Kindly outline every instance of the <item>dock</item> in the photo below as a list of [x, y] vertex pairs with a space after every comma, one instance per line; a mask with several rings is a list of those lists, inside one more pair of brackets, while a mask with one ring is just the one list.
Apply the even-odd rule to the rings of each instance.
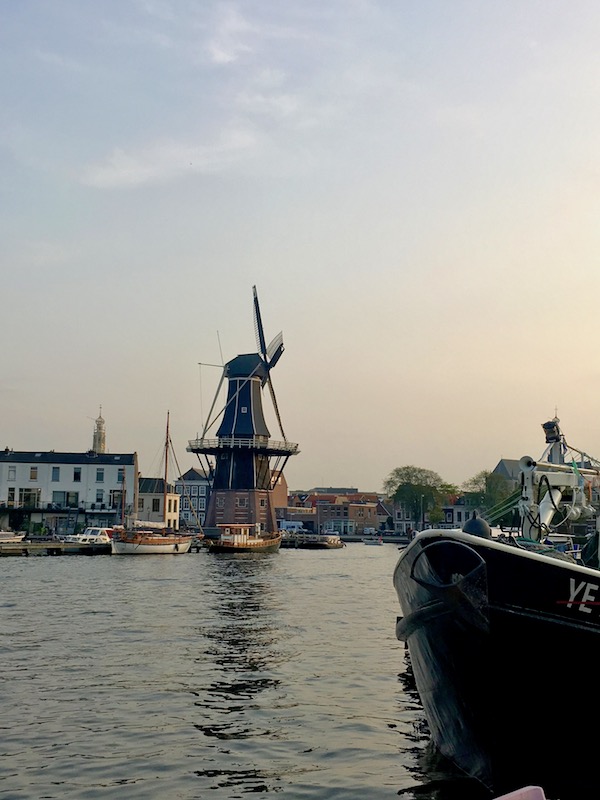
[[73, 543], [49, 540], [24, 540], [20, 542], [0, 543], [0, 557], [5, 556], [42, 556], [79, 555], [90, 555], [111, 554], [111, 544], [91, 544]]

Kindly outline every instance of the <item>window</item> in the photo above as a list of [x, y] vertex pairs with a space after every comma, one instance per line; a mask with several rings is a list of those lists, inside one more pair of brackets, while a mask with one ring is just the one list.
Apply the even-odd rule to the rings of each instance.
[[183, 497], [183, 509], [185, 510], [189, 510], [190, 504], [189, 500], [186, 496], [184, 499]]
[[168, 498], [168, 513], [172, 513], [173, 509], [172, 504], [173, 501], [172, 498]]
[[117, 481], [121, 484], [124, 480], [124, 468], [119, 468], [118, 470], [117, 477]]
[[19, 505], [22, 507], [39, 508], [41, 497], [41, 489], [29, 489], [19, 488]]
[[176, 488], [176, 492], [179, 494], [182, 494], [183, 492], [183, 485], [181, 484], [177, 484], [175, 488]]
[[220, 496], [216, 498], [216, 508], [219, 509], [224, 509], [225, 505], [225, 498], [222, 496]]
[[260, 498], [260, 506], [261, 508], [265, 508], [266, 506], [266, 499], [264, 498]]
[[144, 498], [140, 498], [142, 497], [138, 498], [138, 511], [143, 511], [144, 507]]
[[9, 466], [8, 469], [8, 481], [12, 481], [16, 480], [16, 466]]
[[198, 486], [196, 485], [191, 485], [190, 490], [190, 494], [193, 496], [197, 496], [198, 494]]
[[242, 406], [241, 409], [241, 413], [245, 414], [246, 412], [247, 414], [247, 408], [246, 406]]
[[152, 501], [152, 511], [155, 512], [160, 512], [160, 498], [153, 498]]
[[38, 476], [38, 468], [36, 467], [30, 467], [30, 480], [35, 481], [37, 480]]
[[206, 487], [205, 485], [201, 485], [197, 488], [199, 489], [199, 493], [200, 495], [205, 496], [206, 494]]
[[73, 477], [73, 481], [76, 482], [81, 482], [81, 468], [79, 467], [75, 467], [74, 470]]
[[101, 489], [97, 489], [96, 492], [96, 503], [102, 503], [104, 498], [104, 491]]
[[96, 482], [104, 482], [104, 468], [97, 468], [96, 471]]
[[204, 498], [200, 498], [198, 501], [198, 510], [204, 511], [205, 509], [205, 504], [206, 502]]
[[60, 467], [54, 466], [52, 468], [51, 478], [52, 482], [59, 482], [60, 480]]
[[240, 496], [236, 497], [236, 507], [239, 508], [247, 508], [248, 506], [248, 498], [246, 497], [238, 497]]
[[13, 507], [15, 502], [15, 488], [13, 487], [9, 487], [8, 490], [8, 499], [7, 497], [8, 505], [9, 507]]

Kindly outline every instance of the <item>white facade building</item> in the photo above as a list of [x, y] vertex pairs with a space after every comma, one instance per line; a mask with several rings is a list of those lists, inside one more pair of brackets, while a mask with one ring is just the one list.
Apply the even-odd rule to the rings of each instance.
[[35, 526], [57, 534], [83, 525], [110, 526], [118, 523], [137, 506], [138, 476], [137, 454], [114, 454], [98, 453], [91, 450], [85, 453], [33, 452], [19, 452], [5, 448], [0, 454], [0, 527], [14, 529], [31, 529]]

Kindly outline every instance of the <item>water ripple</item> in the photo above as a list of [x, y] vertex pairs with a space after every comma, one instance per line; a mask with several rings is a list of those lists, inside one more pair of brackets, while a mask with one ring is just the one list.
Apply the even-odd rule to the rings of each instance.
[[397, 554], [395, 547], [371, 548], [355, 544], [336, 552], [282, 551], [276, 554], [235, 557], [202, 552], [175, 558], [112, 558], [108, 556], [1, 560], [3, 590], [0, 647], [3, 667], [0, 673], [1, 730], [0, 795], [8, 800], [27, 798], [81, 800], [104, 798], [193, 800], [208, 797], [229, 800], [253, 793], [276, 793], [299, 800], [410, 798], [450, 800], [454, 777], [431, 761], [420, 703], [394, 632], [397, 609], [391, 578]]

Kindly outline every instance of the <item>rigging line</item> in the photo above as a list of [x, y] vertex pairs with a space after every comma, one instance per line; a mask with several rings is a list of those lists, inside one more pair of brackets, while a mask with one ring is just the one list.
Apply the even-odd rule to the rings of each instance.
[[203, 426], [204, 424], [203, 398], [202, 374], [202, 364], [199, 363], [199, 386], [200, 402], [201, 422]]

